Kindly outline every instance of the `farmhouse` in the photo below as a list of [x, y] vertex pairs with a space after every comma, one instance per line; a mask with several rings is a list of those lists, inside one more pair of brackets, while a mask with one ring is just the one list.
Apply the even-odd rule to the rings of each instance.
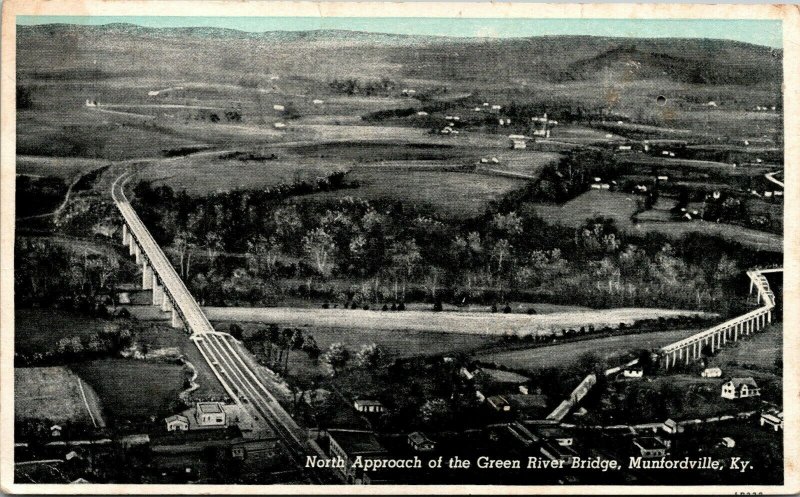
[[525, 149], [527, 145], [526, 137], [522, 135], [509, 135], [510, 140], [512, 149]]
[[371, 399], [359, 399], [354, 401], [354, 407], [357, 411], [361, 412], [376, 413], [384, 412], [385, 408], [381, 402], [377, 400]]
[[60, 437], [62, 433], [62, 427], [59, 425], [55, 424], [50, 427], [50, 432], [52, 437]]
[[638, 437], [633, 440], [634, 449], [638, 451], [643, 458], [658, 458], [665, 457], [668, 453], [668, 445], [659, 437]]
[[277, 111], [283, 111], [285, 110], [285, 106], [284, 105], [276, 104], [274, 106], [273, 104], [273, 109]]
[[224, 426], [226, 423], [226, 416], [221, 403], [217, 402], [198, 402], [196, 405], [196, 419], [199, 425], [204, 426]]
[[165, 420], [167, 431], [185, 431], [189, 429], [189, 419], [185, 416], [178, 414], [167, 417]]
[[431, 451], [435, 449], [435, 444], [425, 433], [421, 432], [413, 432], [408, 435], [408, 442], [411, 447], [415, 450], [421, 452], [426, 452]]
[[720, 441], [720, 445], [727, 448], [731, 448], [735, 447], [736, 443], [734, 439], [730, 437], [723, 437]]
[[733, 378], [722, 385], [721, 398], [732, 399], [746, 398], [749, 397], [760, 396], [760, 391], [755, 381], [752, 377], [744, 377], [740, 378]]
[[273, 126], [278, 129], [285, 128], [286, 126], [284, 123], [280, 122], [275, 122]]

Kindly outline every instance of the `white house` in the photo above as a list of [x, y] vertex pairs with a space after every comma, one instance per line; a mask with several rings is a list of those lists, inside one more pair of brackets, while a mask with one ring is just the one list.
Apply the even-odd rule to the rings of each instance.
[[736, 443], [734, 439], [730, 437], [723, 437], [720, 441], [720, 445], [727, 448], [731, 448], [735, 447]]
[[316, 105], [320, 105], [324, 103], [324, 101], [320, 99], [315, 99], [311, 102]]
[[385, 408], [381, 402], [377, 400], [369, 399], [359, 399], [354, 401], [354, 407], [357, 411], [362, 412], [377, 413], [385, 411]]
[[283, 123], [281, 122], [277, 122], [272, 125], [276, 128], [281, 129], [286, 127], [287, 126]]
[[755, 381], [752, 377], [732, 378], [722, 385], [721, 397], [729, 399], [735, 399], [760, 396], [760, 391]]
[[634, 367], [630, 367], [632, 368], [627, 368], [623, 370], [623, 375], [624, 377], [633, 378], [639, 378], [643, 377], [643, 370], [640, 366], [639, 368]]
[[185, 416], [178, 414], [165, 418], [166, 425], [167, 431], [187, 431], [189, 428], [189, 419]]
[[283, 111], [285, 110], [285, 106], [284, 105], [276, 104], [274, 106], [273, 104], [273, 109], [277, 111]]
[[712, 367], [708, 368], [705, 368], [703, 372], [701, 374], [702, 377], [711, 378], [718, 378], [722, 376], [722, 370], [718, 367]]
[[418, 111], [417, 114], [419, 116], [427, 116], [429, 115], [428, 112], [422, 111]]

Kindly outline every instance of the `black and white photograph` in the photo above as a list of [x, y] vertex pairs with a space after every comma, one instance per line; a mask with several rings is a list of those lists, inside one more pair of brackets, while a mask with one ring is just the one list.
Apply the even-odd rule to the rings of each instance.
[[509, 487], [511, 493], [556, 486], [558, 491], [670, 488], [677, 492], [773, 492], [797, 481], [784, 436], [784, 402], [797, 403], [796, 381], [784, 374], [784, 211], [791, 195], [788, 119], [797, 119], [796, 65], [787, 66], [788, 40], [798, 47], [796, 10], [753, 6], [716, 17], [713, 5], [683, 17], [655, 5], [647, 16], [580, 13], [537, 17], [534, 4], [511, 15], [498, 6], [439, 5], [438, 17], [400, 3], [383, 15], [378, 4], [352, 5], [331, 15], [259, 5], [258, 13], [205, 15], [202, 2], [181, 2], [161, 15], [145, 10], [25, 10], [20, 3], [3, 6], [3, 122], [3, 186], [4, 236], [3, 398], [4, 490], [16, 493], [125, 493], [138, 485], [167, 485], [162, 493], [196, 492], [208, 486], [223, 492], [372, 488], [376, 490]]

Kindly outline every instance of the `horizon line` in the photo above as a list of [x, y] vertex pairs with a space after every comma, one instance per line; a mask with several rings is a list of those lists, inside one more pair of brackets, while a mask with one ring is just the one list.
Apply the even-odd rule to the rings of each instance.
[[102, 26], [113, 24], [127, 24], [144, 28], [166, 29], [173, 28], [218, 28], [247, 33], [331, 31], [347, 31], [367, 34], [435, 37], [439, 38], [512, 39], [554, 36], [584, 36], [597, 38], [652, 39], [700, 39], [739, 42], [770, 48], [782, 48], [782, 20], [712, 19], [596, 19], [466, 18], [296, 17], [219, 17], [197, 16], [16, 16], [17, 26], [53, 25]]

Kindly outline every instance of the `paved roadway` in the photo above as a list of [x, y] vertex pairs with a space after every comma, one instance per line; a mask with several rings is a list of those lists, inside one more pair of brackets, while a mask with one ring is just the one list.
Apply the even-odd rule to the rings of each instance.
[[[126, 222], [132, 235], [138, 242], [144, 255], [155, 272], [191, 334], [191, 338], [223, 386], [235, 403], [251, 415], [257, 425], [271, 429], [282, 439], [291, 457], [300, 468], [304, 467], [306, 454], [314, 454], [326, 457], [317, 444], [309, 440], [306, 434], [283, 409], [275, 398], [258, 378], [253, 360], [248, 361], [232, 336], [215, 331], [205, 315], [163, 252], [131, 206], [122, 189], [131, 177], [130, 173], [125, 173], [112, 183], [112, 197]], [[332, 473], [326, 470], [306, 474], [317, 483], [336, 482]]]

